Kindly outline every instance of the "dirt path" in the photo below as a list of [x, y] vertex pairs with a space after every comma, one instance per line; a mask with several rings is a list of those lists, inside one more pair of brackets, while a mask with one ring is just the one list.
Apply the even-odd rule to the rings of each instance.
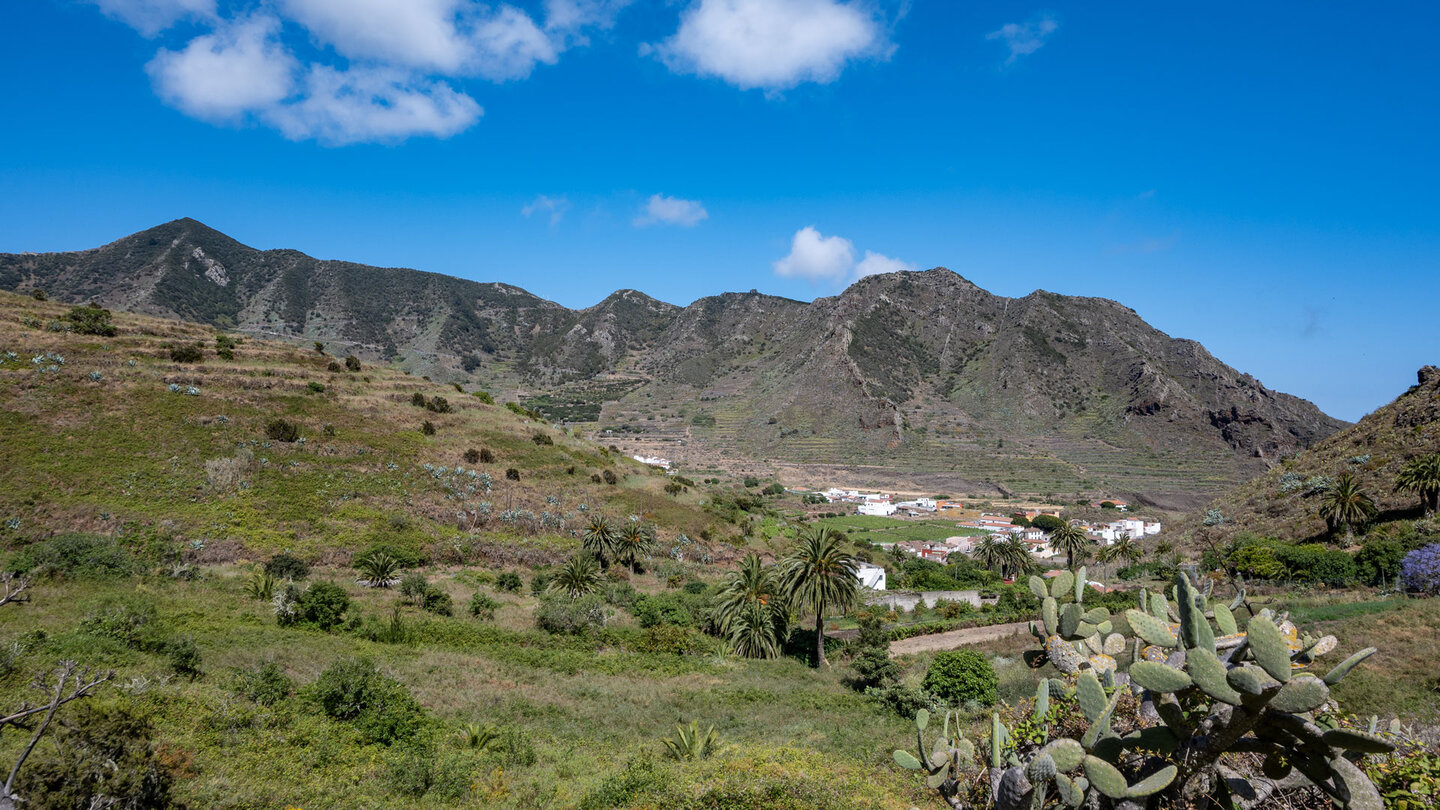
[[994, 640], [1017, 634], [1028, 632], [1030, 622], [1014, 623], [956, 630], [942, 633], [914, 637], [893, 642], [890, 646], [890, 652], [892, 656], [919, 652], [949, 650], [965, 645]]

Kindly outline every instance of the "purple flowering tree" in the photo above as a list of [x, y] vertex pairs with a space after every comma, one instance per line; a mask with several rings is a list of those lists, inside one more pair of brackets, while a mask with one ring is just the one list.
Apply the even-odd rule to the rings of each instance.
[[1440, 594], [1440, 543], [1429, 545], [1408, 553], [1403, 559], [1401, 565], [1401, 575], [1408, 588], [1430, 594]]

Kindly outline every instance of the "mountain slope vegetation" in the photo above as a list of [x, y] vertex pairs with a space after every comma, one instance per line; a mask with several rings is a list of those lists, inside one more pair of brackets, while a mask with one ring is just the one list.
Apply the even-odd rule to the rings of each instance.
[[593, 421], [625, 450], [657, 453], [697, 468], [784, 463], [816, 466], [818, 478], [860, 484], [866, 467], [936, 474], [958, 491], [1133, 494], [1161, 504], [1192, 506], [1345, 426], [1305, 401], [1273, 390], [1216, 359], [1197, 343], [1164, 335], [1117, 302], [1036, 292], [1018, 299], [992, 295], [945, 268], [867, 277], [837, 296], [805, 303], [752, 292], [706, 297], [682, 308], [624, 289], [587, 309], [571, 310], [506, 284], [472, 282], [434, 274], [314, 259], [292, 250], [255, 250], [193, 220], [181, 219], [85, 252], [0, 255], [0, 289], [45, 291], [59, 298], [298, 341], [320, 340], [371, 361], [387, 362], [441, 380], [509, 392], [554, 418]]

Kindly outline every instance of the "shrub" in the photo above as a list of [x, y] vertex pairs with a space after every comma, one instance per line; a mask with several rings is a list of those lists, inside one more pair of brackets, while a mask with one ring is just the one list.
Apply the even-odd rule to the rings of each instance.
[[476, 355], [472, 353], [468, 353], [461, 358], [461, 367], [468, 374], [481, 366], [481, 359]]
[[424, 420], [420, 429], [423, 435], [432, 436], [436, 434], [437, 430], [433, 422], [429, 420]]
[[863, 614], [860, 619], [858, 635], [852, 644], [855, 654], [851, 664], [855, 674], [847, 680], [853, 688], [862, 691], [872, 688], [884, 688], [899, 682], [903, 673], [899, 665], [890, 657], [889, 650], [890, 639], [880, 618], [872, 614]]
[[619, 481], [616, 475], [611, 469], [605, 469], [602, 473], [603, 481], [608, 485], [615, 485]]
[[307, 696], [331, 719], [353, 723], [367, 742], [386, 745], [412, 738], [421, 730], [424, 719], [423, 711], [403, 685], [379, 671], [371, 660], [362, 658], [345, 658], [329, 666], [306, 691]]
[[992, 665], [983, 655], [972, 650], [957, 650], [937, 653], [926, 674], [922, 687], [951, 706], [961, 706], [972, 701], [984, 706], [992, 705], [997, 699], [998, 678]]
[[171, 667], [177, 674], [193, 680], [201, 675], [201, 655], [193, 639], [187, 637], [172, 640], [166, 644], [166, 656]]
[[472, 448], [466, 450], [463, 457], [464, 462], [472, 465], [480, 463], [481, 454], [479, 450]]
[[357, 357], [352, 354], [345, 357], [345, 368], [350, 372], [359, 372], [362, 368], [361, 364]]
[[1408, 587], [1414, 590], [1429, 594], [1440, 594], [1440, 544], [1431, 544], [1406, 554], [1401, 563], [1401, 576]]
[[332, 360], [327, 363], [326, 370], [332, 373], [338, 373], [342, 371], [342, 366], [336, 361]]
[[500, 608], [500, 603], [483, 593], [477, 591], [470, 601], [468, 609], [470, 614], [474, 617], [486, 621], [493, 620], [496, 609]]
[[204, 357], [203, 347], [198, 343], [185, 344], [171, 348], [169, 354], [171, 360], [175, 362], [186, 363], [192, 363], [201, 362]]
[[691, 609], [701, 605], [693, 605], [681, 593], [665, 592], [654, 595], [640, 594], [634, 600], [629, 610], [643, 629], [659, 625], [695, 626], [697, 622], [696, 611]]
[[520, 481], [521, 479], [520, 473], [517, 468], [507, 468], [505, 475], [507, 480], [516, 481]]
[[319, 382], [311, 381], [307, 383], [307, 389], [312, 393], [323, 393], [325, 390], [325, 386]]
[[485, 391], [484, 390], [474, 391], [472, 395], [478, 399], [483, 403], [487, 405], [496, 405], [492, 395]]
[[295, 684], [274, 661], [268, 661], [253, 671], [237, 670], [236, 675], [235, 691], [240, 695], [260, 705], [272, 706], [293, 694], [295, 690]]
[[47, 293], [41, 288], [33, 288], [30, 294], [33, 300], [42, 302], [47, 300]]
[[505, 592], [518, 592], [522, 586], [522, 580], [518, 573], [510, 571], [506, 571], [498, 575], [495, 582], [498, 589]]
[[116, 327], [112, 324], [110, 311], [93, 304], [73, 307], [62, 317], [72, 332], [83, 334], [112, 337], [117, 334]]
[[19, 553], [8, 566], [12, 570], [32, 573], [36, 576], [53, 576], [83, 579], [102, 579], [126, 576], [136, 571], [137, 564], [131, 554], [110, 538], [94, 535], [74, 533], [61, 535], [32, 544]]
[[550, 595], [542, 597], [535, 610], [536, 626], [549, 633], [579, 635], [603, 628], [608, 621], [609, 611], [602, 596], [590, 594], [572, 601], [564, 596]]
[[532, 577], [530, 583], [530, 592], [532, 596], [540, 596], [548, 591], [550, 583], [553, 578], [553, 572], [546, 570], [542, 570], [536, 572]]
[[449, 616], [453, 615], [453, 601], [449, 594], [436, 588], [431, 587], [427, 589], [422, 598], [421, 607], [424, 611], [439, 615]]
[[538, 431], [533, 433], [531, 439], [534, 444], [542, 446], [548, 446], [553, 445], [553, 438], [549, 435], [543, 432]]
[[345, 614], [350, 606], [350, 598], [343, 588], [332, 583], [318, 582], [313, 584], [302, 593], [297, 602], [298, 620], [323, 630], [328, 631], [344, 623]]
[[493, 464], [496, 460], [494, 453], [490, 450], [483, 447], [480, 451], [479, 460], [481, 463], [488, 464]]
[[311, 567], [304, 561], [286, 552], [282, 552], [271, 557], [264, 565], [264, 571], [276, 579], [300, 581], [309, 577]]
[[425, 405], [426, 409], [436, 413], [442, 414], [451, 412], [452, 408], [445, 397], [435, 396], [428, 401]]
[[428, 580], [424, 574], [419, 572], [412, 572], [403, 576], [400, 581], [400, 593], [413, 604], [420, 605], [423, 601], [425, 594], [430, 588]]
[[424, 408], [426, 405], [426, 399], [424, 395], [418, 391], [412, 394], [411, 402], [412, 406]]
[[283, 627], [293, 626], [300, 620], [299, 601], [302, 595], [301, 589], [293, 584], [288, 584], [274, 592], [271, 601], [278, 624]]
[[235, 349], [238, 345], [238, 341], [229, 335], [221, 334], [215, 337], [216, 352], [217, 356], [228, 361], [235, 359]]
[[153, 739], [156, 730], [150, 720], [133, 708], [117, 702], [92, 700], [79, 703], [64, 723], [54, 723], [51, 743], [36, 747], [18, 774], [13, 792], [24, 797], [26, 810], [71, 810], [75, 808], [172, 808], [171, 791], [177, 774], [159, 755]]
[[1360, 582], [1373, 586], [1382, 586], [1394, 582], [1400, 574], [1403, 559], [1406, 553], [1406, 546], [1399, 541], [1390, 539], [1373, 539], [1366, 542], [1364, 546], [1355, 556], [1356, 576]]
[[282, 418], [277, 418], [268, 422], [266, 426], [266, 435], [270, 440], [288, 443], [293, 443], [301, 436], [298, 425]]
[[940, 702], [937, 697], [922, 688], [909, 686], [902, 684], [896, 684], [886, 687], [870, 687], [865, 690], [865, 695], [900, 717], [913, 718], [920, 709], [934, 711], [939, 708]]
[[439, 800], [455, 800], [464, 798], [470, 790], [471, 776], [474, 764], [470, 759], [456, 752], [438, 753], [430, 744], [411, 744], [387, 762], [387, 784], [396, 793], [415, 798], [430, 797]]

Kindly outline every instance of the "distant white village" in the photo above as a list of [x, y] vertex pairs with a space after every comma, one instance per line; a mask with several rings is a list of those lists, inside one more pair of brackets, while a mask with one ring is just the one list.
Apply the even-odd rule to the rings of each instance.
[[[981, 512], [977, 517], [970, 513], [956, 522], [956, 527], [975, 531], [981, 534], [957, 535], [937, 541], [904, 541], [895, 543], [896, 547], [913, 556], [945, 564], [953, 553], [969, 555], [984, 536], [1005, 535], [1028, 546], [1031, 556], [1044, 562], [1065, 554], [1051, 546], [1049, 530], [1029, 524], [1042, 515], [1060, 519], [1060, 508], [1018, 510], [1010, 513]], [[964, 512], [964, 505], [958, 502], [923, 498], [898, 502], [891, 494], [831, 488], [819, 493], [827, 502], [854, 505], [856, 514], [885, 517], [906, 516], [910, 517], [943, 516]], [[1124, 538], [1138, 539], [1161, 534], [1162, 522], [1125, 516], [1116, 520], [1100, 522], [1072, 520], [1070, 525], [1082, 528], [1095, 545], [1108, 546]], [[877, 565], [861, 564], [857, 574], [866, 588], [885, 590], [885, 570]], [[1120, 513], [1129, 512], [1129, 503], [1118, 499], [1091, 502], [1091, 506], [1111, 508]]]

